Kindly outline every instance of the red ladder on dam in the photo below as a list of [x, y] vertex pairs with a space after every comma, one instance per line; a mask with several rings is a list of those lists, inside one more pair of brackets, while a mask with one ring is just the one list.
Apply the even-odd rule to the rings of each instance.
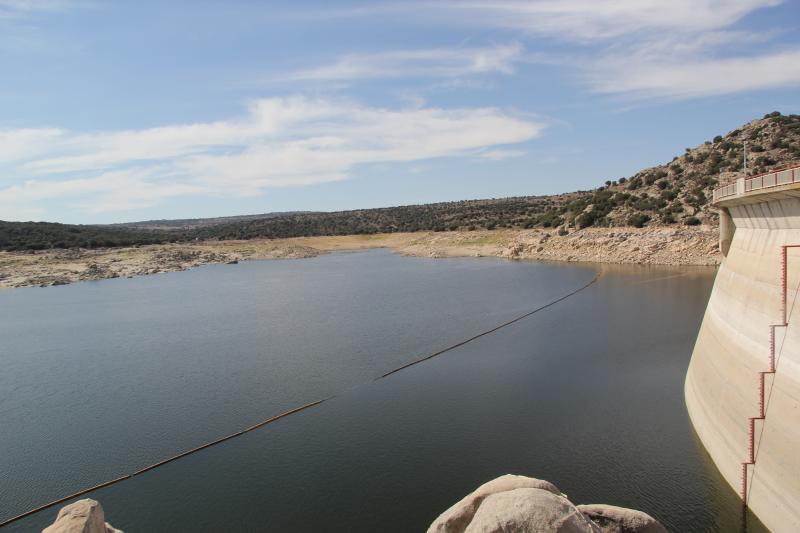
[[781, 323], [769, 325], [769, 369], [759, 372], [759, 416], [749, 417], [748, 448], [748, 460], [742, 463], [741, 497], [743, 505], [747, 506], [747, 497], [748, 465], [755, 465], [755, 420], [765, 420], [766, 415], [765, 394], [765, 374], [776, 374], [775, 357], [775, 329], [779, 327], [788, 327], [787, 306], [787, 249], [792, 248], [800, 248], [800, 244], [796, 245], [781, 245]]

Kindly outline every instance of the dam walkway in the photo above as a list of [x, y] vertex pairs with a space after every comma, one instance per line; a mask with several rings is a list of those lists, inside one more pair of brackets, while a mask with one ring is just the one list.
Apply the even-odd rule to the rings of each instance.
[[767, 173], [748, 177], [742, 177], [731, 183], [713, 190], [712, 202], [715, 204], [723, 200], [728, 200], [732, 197], [741, 197], [753, 192], [768, 192], [764, 190], [800, 183], [800, 165], [795, 165], [783, 168], [774, 170]]

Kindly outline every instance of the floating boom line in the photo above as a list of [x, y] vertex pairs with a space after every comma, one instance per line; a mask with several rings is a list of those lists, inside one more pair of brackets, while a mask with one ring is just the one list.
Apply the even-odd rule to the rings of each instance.
[[[183, 452], [140, 469], [136, 471], [79, 491], [42, 505], [6, 520], [0, 523], [0, 528], [59, 504], [101, 488], [107, 487], [147, 472], [187, 456], [255, 430], [284, 418], [319, 405], [340, 395], [336, 394], [331, 396], [296, 407], [239, 431]], [[602, 274], [598, 273], [586, 284], [550, 302], [485, 331], [426, 356], [420, 358], [389, 371], [374, 379], [373, 382], [383, 379], [393, 374], [426, 361], [481, 338], [511, 325], [559, 303], [581, 292], [597, 282]]]

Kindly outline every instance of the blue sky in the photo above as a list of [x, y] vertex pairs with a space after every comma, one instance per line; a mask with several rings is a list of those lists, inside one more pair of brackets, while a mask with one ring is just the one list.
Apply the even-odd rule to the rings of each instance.
[[204, 217], [292, 210], [333, 210], [515, 195], [546, 194], [589, 188], [656, 164], [772, 110], [800, 114], [800, 5], [778, 0], [579, 0], [391, 2], [178, 2], [106, 2], [87, 0], [0, 0], [0, 220], [43, 220], [76, 223], [104, 223], [160, 218]]

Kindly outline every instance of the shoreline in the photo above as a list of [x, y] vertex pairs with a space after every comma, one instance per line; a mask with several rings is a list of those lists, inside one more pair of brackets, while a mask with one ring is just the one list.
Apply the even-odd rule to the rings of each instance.
[[717, 248], [718, 229], [707, 226], [693, 227], [633, 227], [587, 228], [562, 235], [555, 229], [522, 229], [403, 233], [263, 239], [240, 241], [210, 241], [102, 249], [64, 249], [29, 252], [0, 252], [0, 289], [71, 284], [75, 282], [146, 275], [187, 270], [200, 265], [234, 263], [248, 260], [309, 258], [332, 252], [390, 248], [402, 255], [421, 257], [482, 257], [569, 262], [688, 266], [712, 266], [720, 264], [721, 258]]

